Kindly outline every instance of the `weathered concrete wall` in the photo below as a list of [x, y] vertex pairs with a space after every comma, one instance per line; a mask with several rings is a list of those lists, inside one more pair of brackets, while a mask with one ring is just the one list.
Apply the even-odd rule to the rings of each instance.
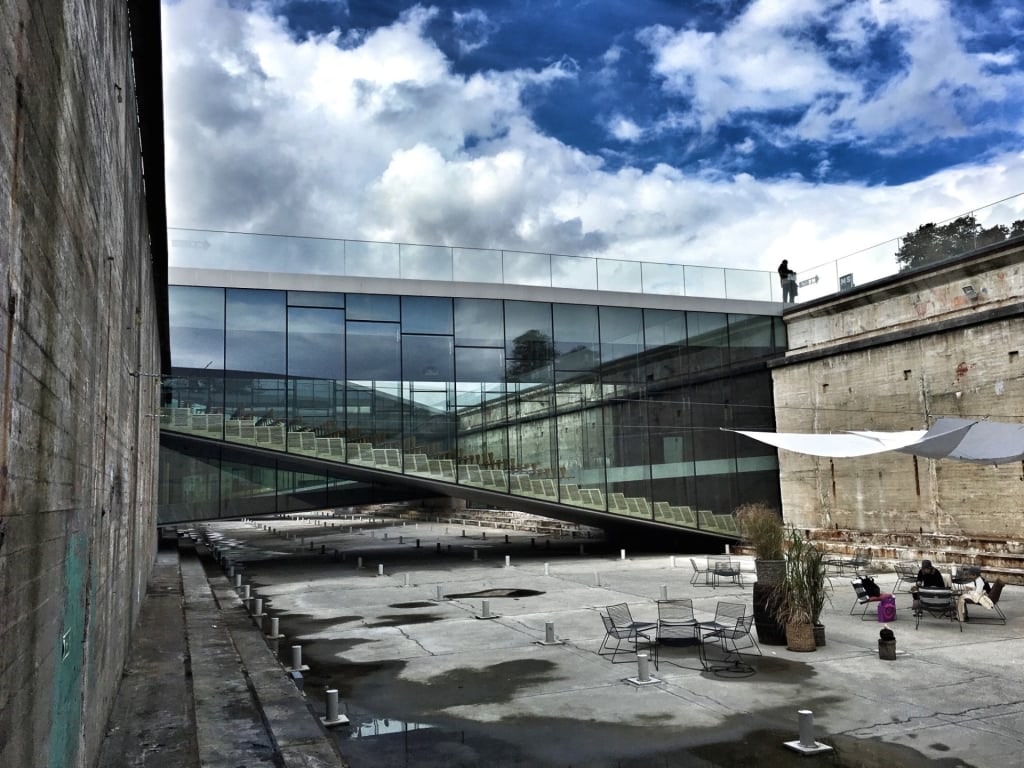
[[[1024, 422], [1024, 244], [1001, 247], [957, 263], [788, 313], [785, 318], [792, 347], [786, 359], [773, 371], [778, 431], [821, 433], [854, 429], [895, 430], [924, 428], [941, 416]], [[1021, 465], [981, 466], [948, 460], [934, 461], [893, 453], [853, 459], [824, 459], [780, 451], [780, 479], [786, 520], [804, 528], [837, 528], [872, 534], [909, 533], [1014, 541], [1008, 551], [1020, 552], [1024, 537], [1020, 507], [1024, 478]], [[978, 298], [967, 298], [963, 286], [972, 285]]]
[[151, 563], [154, 546], [158, 379], [129, 374], [158, 372], [160, 361], [126, 5], [114, 0], [5, 0], [0, 6], [0, 465], [0, 766], [89, 766], [96, 757]]

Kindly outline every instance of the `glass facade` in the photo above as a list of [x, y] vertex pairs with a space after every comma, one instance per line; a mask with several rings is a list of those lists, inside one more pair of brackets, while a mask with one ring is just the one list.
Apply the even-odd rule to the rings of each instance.
[[774, 429], [770, 372], [763, 362], [784, 352], [783, 324], [774, 316], [505, 300], [170, 286], [170, 307], [173, 377], [166, 382], [161, 423], [166, 430], [438, 480], [728, 535], [737, 532], [730, 512], [745, 501], [780, 502], [775, 451], [754, 441], [741, 441], [721, 427]]

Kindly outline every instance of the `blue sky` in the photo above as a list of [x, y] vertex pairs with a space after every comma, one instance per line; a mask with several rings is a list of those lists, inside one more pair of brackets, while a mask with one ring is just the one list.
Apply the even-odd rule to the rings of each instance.
[[[174, 226], [430, 243], [769, 269], [787, 254], [798, 267], [824, 262], [1024, 190], [1024, 2], [926, 0], [628, 0], [407, 3], [394, 0], [163, 0], [170, 223]], [[978, 216], [991, 224], [1024, 217], [1024, 200], [1012, 200]]]

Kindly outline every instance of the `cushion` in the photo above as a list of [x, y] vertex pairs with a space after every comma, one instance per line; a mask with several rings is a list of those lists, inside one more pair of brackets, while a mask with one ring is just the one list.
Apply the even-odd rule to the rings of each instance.
[[993, 603], [998, 603], [1000, 595], [1005, 584], [1002, 580], [997, 578], [991, 587], [988, 596]]

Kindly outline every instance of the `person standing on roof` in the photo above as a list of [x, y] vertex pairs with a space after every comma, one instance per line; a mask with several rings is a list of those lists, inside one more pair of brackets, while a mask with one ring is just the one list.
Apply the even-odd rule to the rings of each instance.
[[794, 303], [797, 293], [797, 286], [796, 277], [797, 273], [789, 268], [787, 259], [783, 259], [778, 268], [784, 303]]

